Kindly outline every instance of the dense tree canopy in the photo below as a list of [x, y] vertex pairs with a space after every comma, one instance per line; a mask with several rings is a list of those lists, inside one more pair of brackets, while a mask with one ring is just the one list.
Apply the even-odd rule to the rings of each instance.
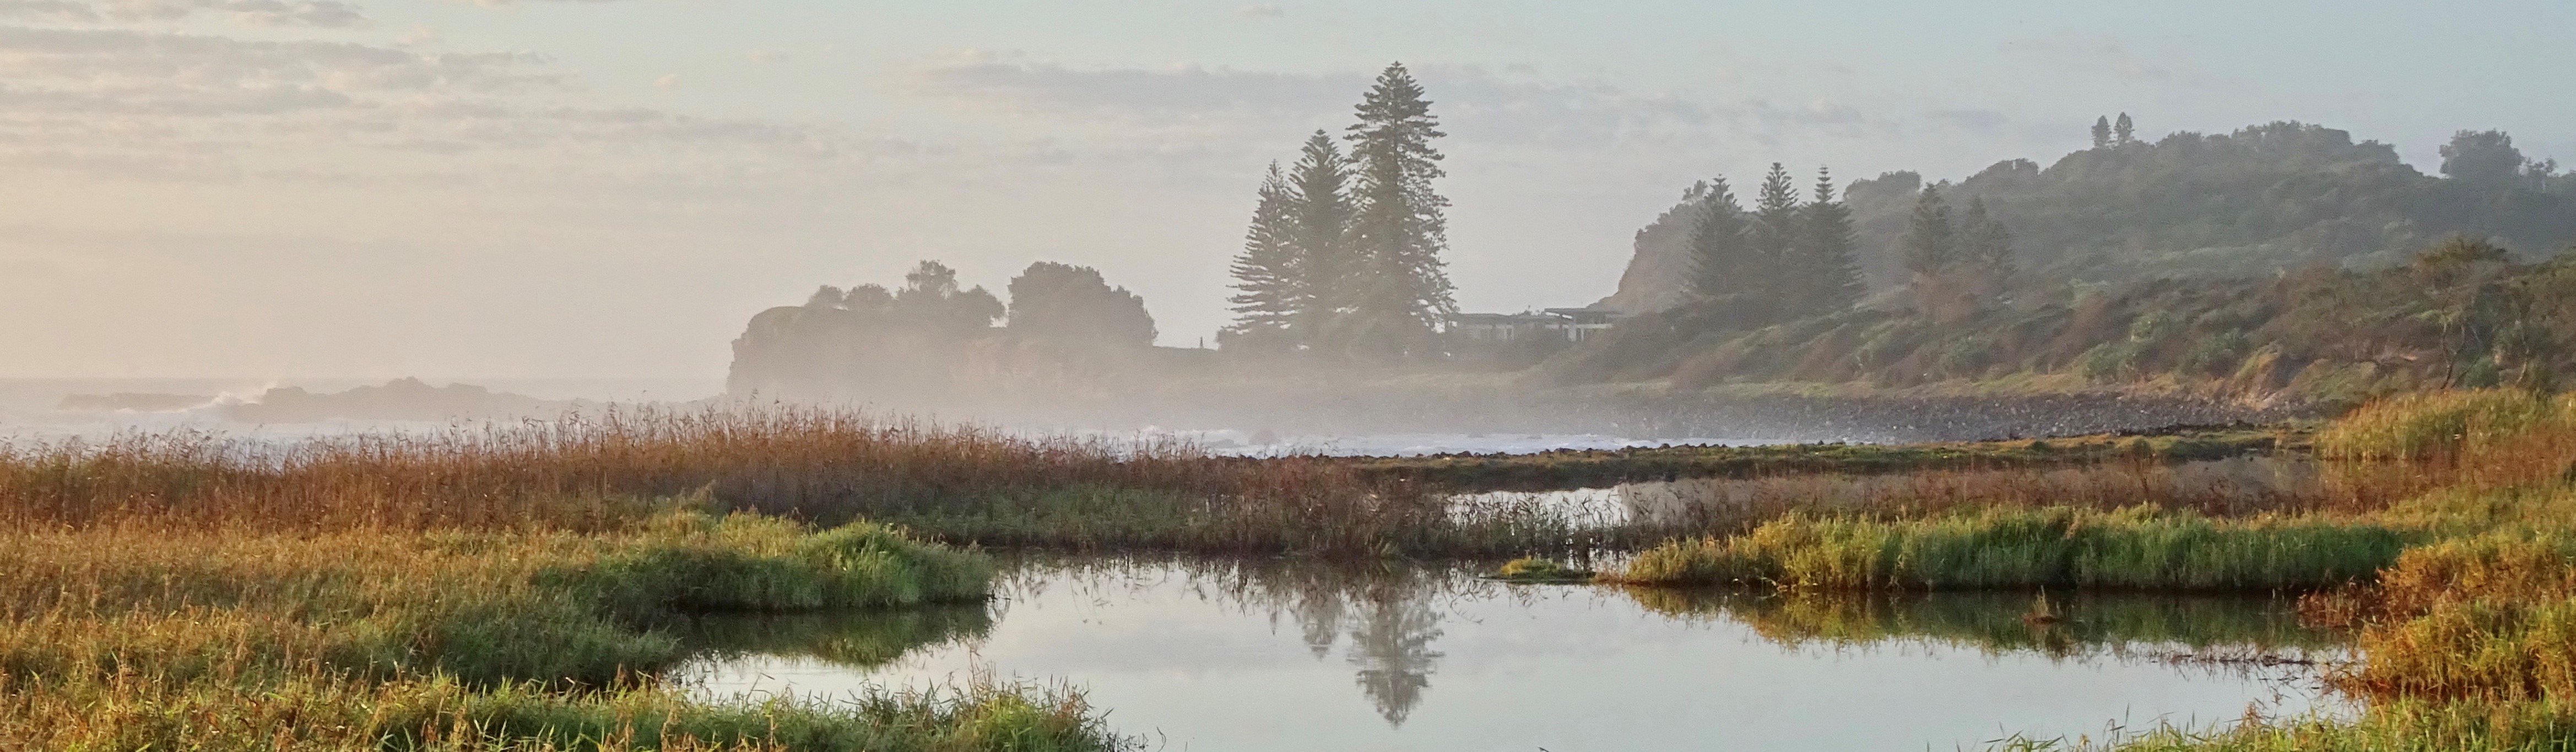
[[960, 290], [954, 270], [938, 262], [925, 260], [905, 276], [906, 284], [891, 295], [889, 313], [899, 325], [939, 336], [961, 338], [984, 332], [1007, 313], [1006, 307], [981, 286]]
[[1342, 345], [1351, 352], [1378, 357], [1419, 357], [1435, 354], [1434, 334], [1457, 312], [1441, 255], [1446, 248], [1446, 200], [1435, 191], [1432, 181], [1445, 175], [1438, 163], [1444, 158], [1431, 144], [1442, 134], [1421, 86], [1401, 63], [1389, 65], [1356, 108], [1357, 122], [1348, 128], [1357, 208], [1351, 239], [1363, 278], [1354, 282], [1352, 304], [1340, 323]]
[[[2442, 176], [2427, 175], [2401, 161], [2395, 149], [2379, 142], [2356, 142], [2345, 131], [2299, 123], [2272, 123], [2225, 134], [2176, 133], [2151, 142], [2131, 136], [2125, 144], [2116, 124], [2105, 118], [2100, 146], [2075, 151], [2046, 166], [2029, 160], [2006, 160], [1961, 180], [1928, 182], [1914, 172], [1893, 172], [1851, 183], [1844, 191], [1857, 238], [1855, 254], [1871, 287], [1884, 290], [1910, 284], [1904, 241], [1922, 189], [1937, 185], [1956, 212], [1981, 198], [1999, 225], [2010, 228], [2019, 283], [2042, 284], [2071, 280], [2095, 283], [2166, 277], [2273, 276], [2314, 264], [2376, 268], [2403, 264], [2417, 250], [2454, 232], [2486, 237], [2526, 258], [2558, 252], [2576, 240], [2576, 177], [2552, 163], [2529, 161], [2499, 132], [2465, 131], [2449, 145]], [[1696, 216], [1696, 202], [1689, 199], [1638, 235], [1637, 254], [1610, 305], [1634, 312], [1680, 305], [1689, 286], [1687, 235]]]
[[1156, 336], [1156, 327], [1140, 296], [1108, 284], [1094, 268], [1047, 262], [1035, 262], [1007, 284], [1010, 297], [1008, 330], [1019, 337], [1087, 350], [1137, 349], [1151, 346]]
[[1386, 69], [1356, 108], [1357, 122], [1343, 135], [1352, 148], [1346, 157], [1332, 137], [1320, 130], [1306, 141], [1293, 168], [1262, 185], [1246, 247], [1233, 264], [1236, 322], [1219, 339], [1225, 347], [1273, 351], [1306, 351], [1331, 356], [1388, 360], [1417, 359], [1440, 354], [1436, 335], [1456, 312], [1441, 253], [1446, 249], [1445, 199], [1433, 188], [1442, 156], [1431, 143], [1442, 135], [1420, 83], [1399, 63]]
[[1298, 201], [1275, 161], [1263, 179], [1243, 250], [1229, 267], [1236, 293], [1228, 299], [1237, 321], [1219, 333], [1220, 346], [1277, 352], [1294, 349], [1297, 313], [1306, 309], [1309, 291], [1306, 273], [1308, 263], [1295, 242]]

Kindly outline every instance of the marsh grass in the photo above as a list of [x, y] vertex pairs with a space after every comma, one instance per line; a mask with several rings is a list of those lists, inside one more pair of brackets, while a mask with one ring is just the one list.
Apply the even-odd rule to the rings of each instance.
[[2576, 748], [2576, 709], [2549, 703], [2503, 704], [2437, 704], [2407, 701], [2374, 706], [2356, 720], [2319, 715], [2280, 719], [2253, 716], [2214, 728], [2196, 729], [2168, 725], [2134, 732], [2117, 731], [2100, 738], [2055, 739], [2007, 738], [1988, 747], [1999, 752], [2337, 752], [2560, 752]]
[[1706, 478], [1624, 486], [1615, 490], [1629, 515], [1623, 521], [1673, 531], [1723, 534], [1744, 532], [1765, 522], [1794, 514], [1897, 520], [1992, 508], [2081, 508], [2105, 511], [2146, 505], [2229, 518], [2321, 512], [2363, 512], [2384, 509], [2406, 498], [2390, 478], [2412, 476], [2403, 469], [2323, 463], [2299, 457], [2241, 457], [2174, 464], [2120, 461], [2081, 466], [1930, 470], [1889, 474], [1790, 473], [1742, 478]]
[[990, 565], [981, 556], [920, 542], [869, 522], [819, 529], [779, 519], [672, 508], [621, 530], [273, 530], [204, 526], [155, 514], [0, 531], [0, 672], [0, 748], [19, 749], [887, 749], [1098, 749], [1118, 745], [1073, 693], [984, 683], [937, 694], [872, 693], [841, 704], [788, 697], [712, 703], [692, 702], [657, 678], [694, 648], [659, 625], [702, 610], [790, 611], [895, 607], [981, 599], [990, 587]]
[[2576, 478], [2576, 395], [2552, 395], [2512, 389], [2411, 393], [2366, 405], [2320, 431], [2315, 441], [2318, 454], [2330, 460], [2401, 467], [2414, 473], [2410, 490], [2446, 490], [2456, 493], [2545, 486], [2563, 486], [2576, 482]]
[[2366, 579], [2395, 559], [2411, 537], [2404, 531], [2365, 522], [2309, 517], [2214, 518], [2142, 507], [2107, 512], [2074, 508], [1994, 509], [1896, 521], [1794, 515], [1766, 523], [1742, 535], [1674, 541], [1638, 554], [1614, 579], [1638, 585], [1757, 585], [1785, 590], [1899, 590], [2020, 589], [2056, 587], [2198, 591], [2265, 591], [2322, 587]]
[[2107, 742], [2079, 744], [2014, 741], [2007, 749], [2227, 750], [2576, 750], [2576, 555], [2576, 471], [2576, 399], [2513, 389], [2405, 394], [2364, 406], [2318, 433], [2317, 451], [2331, 462], [2380, 468], [2413, 492], [2406, 498], [2364, 518], [2416, 532], [2420, 539], [2367, 582], [2308, 594], [2300, 605], [2308, 623], [2351, 633], [2357, 660], [2328, 672], [2329, 684], [2369, 703], [2359, 719], [2254, 719], [2210, 732], [2167, 728]]
[[1873, 475], [1986, 470], [2020, 470], [2119, 463], [2172, 464], [2274, 454], [2306, 447], [2307, 433], [2303, 425], [2260, 428], [2178, 428], [2155, 435], [2094, 435], [2051, 438], [1893, 445], [1833, 443], [1742, 446], [1674, 446], [1552, 451], [1518, 455], [1456, 454], [1340, 460], [1370, 477], [1391, 478], [1465, 492], [1512, 490], [1528, 491], [1690, 478], [1755, 478], [1780, 475]]
[[918, 650], [979, 640], [989, 636], [995, 621], [990, 606], [980, 603], [930, 605], [896, 610], [786, 614], [683, 614], [655, 622], [654, 628], [670, 634], [693, 651], [693, 662], [761, 655], [806, 658], [846, 667], [862, 669], [878, 667]]
[[1017, 435], [985, 428], [882, 419], [846, 410], [776, 406], [681, 411], [642, 409], [510, 424], [459, 425], [436, 431], [338, 436], [276, 444], [210, 433], [126, 434], [102, 440], [0, 446], [0, 525], [77, 525], [143, 515], [197, 527], [250, 526], [265, 529], [608, 530], [630, 525], [652, 512], [652, 500], [697, 495], [713, 506], [834, 524], [859, 518], [900, 524], [928, 538], [959, 544], [1237, 554], [1299, 553], [1333, 557], [1489, 555], [1594, 544], [1571, 524], [1547, 519], [1453, 520], [1444, 494], [1405, 480], [1367, 477], [1347, 462], [1313, 456], [1255, 460], [1211, 456], [1186, 443]]
[[1553, 560], [1533, 557], [1525, 557], [1507, 562], [1495, 570], [1491, 577], [1505, 582], [1544, 584], [1570, 584], [1591, 582], [1597, 574], [1593, 571], [1567, 565]]
[[463, 424], [430, 431], [319, 437], [280, 443], [202, 432], [124, 434], [97, 442], [78, 441], [12, 446], [0, 454], [0, 511], [14, 520], [72, 523], [148, 510], [205, 524], [232, 522], [322, 529], [379, 526], [417, 529], [618, 525], [633, 518], [638, 501], [702, 494], [730, 507], [834, 522], [961, 499], [1086, 485], [1259, 496], [1333, 478], [1210, 462], [1187, 446], [1065, 437], [1033, 439], [982, 428], [883, 419], [850, 411], [773, 406], [682, 411], [645, 408], [516, 423]]
[[274, 751], [386, 749], [455, 752], [498, 750], [752, 750], [785, 752], [811, 750], [1091, 750], [1115, 748], [1077, 694], [1040, 687], [988, 684], [938, 692], [880, 692], [839, 699], [780, 697], [711, 703], [692, 701], [669, 689], [639, 686], [580, 695], [524, 686], [474, 687], [436, 676], [359, 684], [319, 671], [252, 680], [219, 676], [178, 684], [144, 673], [43, 682], [0, 676], [0, 741], [12, 749]]

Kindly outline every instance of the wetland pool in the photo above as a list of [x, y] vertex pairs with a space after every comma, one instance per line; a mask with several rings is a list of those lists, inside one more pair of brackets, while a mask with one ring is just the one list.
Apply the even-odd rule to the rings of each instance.
[[1817, 599], [1591, 586], [1504, 585], [1452, 567], [1394, 567], [1360, 571], [1280, 563], [1064, 560], [1010, 566], [994, 599], [983, 606], [785, 617], [702, 617], [675, 628], [708, 651], [677, 673], [698, 694], [721, 698], [783, 691], [828, 697], [871, 685], [935, 689], [983, 676], [1078, 688], [1116, 731], [1165, 750], [1544, 750], [1689, 749], [1972, 750], [2009, 735], [2053, 739], [2168, 722], [2206, 727], [2245, 716], [2350, 712], [2320, 689], [2313, 666], [2177, 660], [2179, 653], [2333, 658], [2342, 654], [2334, 639], [2299, 627], [2287, 601], [2259, 598], [2057, 594], [2047, 599], [2060, 621], [2032, 625], [2033, 594], [1965, 594]]

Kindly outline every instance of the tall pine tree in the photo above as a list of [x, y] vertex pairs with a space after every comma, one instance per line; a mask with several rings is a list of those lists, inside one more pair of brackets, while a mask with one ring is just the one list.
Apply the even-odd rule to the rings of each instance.
[[1229, 349], [1237, 347], [1266, 351], [1283, 351], [1294, 347], [1294, 326], [1299, 314], [1309, 308], [1306, 269], [1295, 241], [1300, 201], [1275, 161], [1264, 176], [1243, 249], [1230, 266], [1237, 294], [1229, 298], [1237, 321], [1220, 334], [1220, 345]]
[[1906, 266], [1919, 310], [1944, 324], [1965, 318], [1998, 305], [2014, 274], [2009, 231], [1990, 213], [1982, 197], [1972, 198], [1965, 211], [1955, 215], [1936, 188], [1927, 187], [1921, 195], [1905, 236]]
[[1919, 196], [1903, 240], [1903, 258], [1918, 311], [1938, 321], [1946, 322], [1958, 320], [1973, 312], [1973, 306], [1962, 306], [1968, 296], [1957, 287], [1954, 271], [1960, 256], [1954, 212], [1935, 186], [1926, 186]]
[[1326, 131], [1317, 130], [1305, 143], [1288, 179], [1289, 202], [1292, 206], [1288, 243], [1297, 259], [1302, 291], [1292, 324], [1302, 345], [1323, 346], [1322, 337], [1338, 328], [1337, 322], [1359, 305], [1359, 291], [1364, 288], [1368, 268], [1352, 238], [1356, 213], [1350, 193], [1350, 165], [1336, 142]]
[[2129, 114], [2123, 112], [2118, 114], [2114, 129], [2114, 140], [2117, 145], [2125, 146], [2135, 142], [2134, 133], [2134, 123]]
[[1784, 289], [1781, 282], [1797, 277], [1796, 245], [1802, 236], [1799, 194], [1796, 185], [1781, 163], [1774, 162], [1771, 166], [1755, 196], [1750, 234], [1750, 250], [1744, 261], [1746, 277], [1764, 280], [1756, 290], [1763, 294], [1765, 307], [1783, 311], [1794, 304], [1795, 291]]
[[1352, 240], [1365, 277], [1341, 326], [1346, 332], [1349, 349], [1389, 359], [1433, 354], [1436, 333], [1456, 311], [1441, 255], [1445, 247], [1445, 200], [1433, 188], [1432, 181], [1445, 175], [1432, 141], [1442, 136], [1421, 86], [1399, 62], [1383, 71], [1356, 109], [1358, 122], [1348, 128], [1356, 181], [1357, 212]]
[[1956, 255], [1955, 225], [1952, 211], [1936, 186], [1926, 186], [1918, 196], [1918, 201], [1909, 219], [1908, 229], [1903, 237], [1903, 262], [1907, 271], [1918, 276], [1939, 274], [1949, 268]]
[[1689, 241], [1689, 264], [1687, 286], [1693, 295], [1703, 300], [1713, 300], [1736, 294], [1758, 285], [1744, 275], [1743, 260], [1747, 246], [1747, 216], [1722, 176], [1693, 189], [1698, 213]]
[[1982, 197], [1975, 197], [1961, 215], [1956, 229], [1958, 253], [1954, 265], [1964, 287], [1980, 306], [1992, 305], [2010, 285], [2010, 279], [2015, 271], [2012, 257], [2010, 232], [1991, 215]]
[[2092, 148], [2099, 149], [2107, 148], [2112, 145], [2112, 126], [2107, 116], [2100, 116], [2091, 128]]
[[1801, 209], [1801, 236], [1794, 246], [1798, 251], [1795, 265], [1800, 279], [1794, 286], [1801, 298], [1793, 302], [1801, 313], [1816, 314], [1835, 312], [1855, 305], [1865, 292], [1854, 251], [1856, 236], [1849, 207], [1839, 200], [1828, 170], [1820, 168], [1810, 202]]

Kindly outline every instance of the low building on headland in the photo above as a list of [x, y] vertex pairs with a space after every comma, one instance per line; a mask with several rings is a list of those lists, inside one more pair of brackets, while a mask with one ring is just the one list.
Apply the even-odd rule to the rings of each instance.
[[1520, 342], [1543, 338], [1577, 343], [1609, 328], [1620, 315], [1613, 310], [1587, 308], [1555, 308], [1511, 314], [1487, 313], [1461, 313], [1451, 318], [1451, 330], [1466, 339], [1479, 342]]
[[1564, 338], [1563, 328], [1570, 323], [1565, 317], [1539, 313], [1499, 314], [1494, 313], [1460, 313], [1451, 320], [1452, 331], [1469, 340], [1480, 342], [1512, 342], [1544, 337]]
[[1563, 326], [1569, 341], [1579, 342], [1610, 329], [1617, 319], [1625, 317], [1621, 312], [1611, 309], [1586, 306], [1575, 308], [1544, 308], [1544, 313], [1562, 317], [1569, 322]]

